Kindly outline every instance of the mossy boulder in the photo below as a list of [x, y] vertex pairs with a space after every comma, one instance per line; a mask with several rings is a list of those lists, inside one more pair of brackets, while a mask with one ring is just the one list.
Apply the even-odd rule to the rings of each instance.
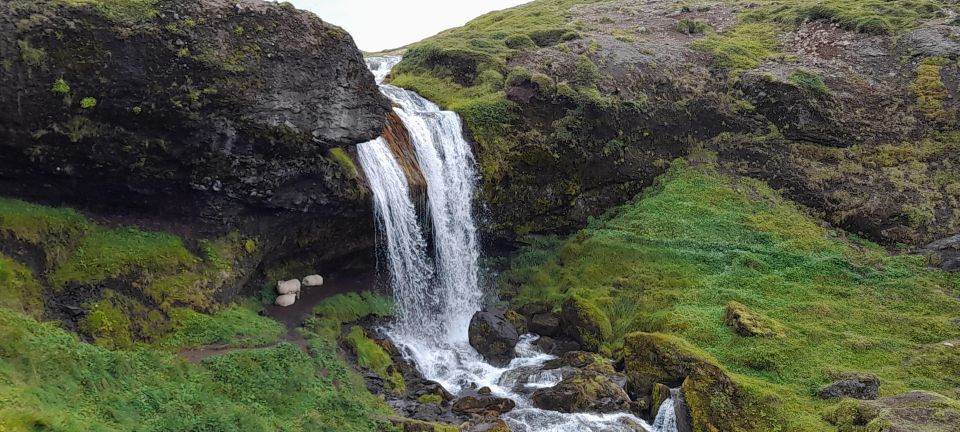
[[528, 333], [528, 322], [527, 318], [518, 312], [511, 309], [504, 312], [504, 318], [508, 320], [513, 326], [517, 333], [521, 335]]
[[531, 398], [534, 406], [543, 409], [568, 413], [579, 412], [607, 412], [624, 411], [629, 409], [630, 398], [624, 390], [613, 380], [603, 374], [588, 370], [581, 370], [567, 377], [553, 387], [540, 389], [534, 392]]
[[862, 401], [851, 399], [846, 399], [828, 411], [824, 418], [837, 427], [839, 432], [858, 432], [862, 431], [879, 432], [960, 432], [960, 402], [936, 393], [920, 391], [911, 392], [874, 401]]
[[658, 384], [674, 385], [679, 383], [690, 417], [690, 423], [693, 430], [714, 431], [775, 431], [783, 429], [779, 420], [778, 401], [775, 396], [759, 391], [740, 382], [727, 372], [712, 358], [680, 338], [666, 334], [637, 332], [626, 335], [624, 347], [625, 372], [628, 378], [629, 389], [635, 394], [649, 395]]
[[819, 396], [824, 399], [847, 397], [855, 399], [870, 400], [877, 399], [879, 394], [880, 380], [876, 375], [868, 373], [856, 373], [849, 374], [826, 386], [820, 390]]
[[575, 340], [585, 349], [593, 351], [599, 351], [605, 342], [610, 340], [613, 334], [612, 327], [608, 317], [592, 302], [582, 297], [575, 295], [563, 302], [560, 317], [561, 327], [565, 335]]
[[514, 348], [519, 341], [519, 335], [512, 323], [505, 318], [503, 314], [495, 311], [477, 311], [471, 319], [468, 330], [469, 344], [475, 349], [491, 364], [501, 367], [506, 366], [515, 356]]
[[756, 336], [765, 337], [785, 337], [785, 329], [783, 325], [776, 321], [764, 315], [752, 311], [744, 305], [735, 301], [731, 301], [726, 305], [725, 320], [726, 324], [732, 328], [735, 332], [741, 336], [748, 337]]

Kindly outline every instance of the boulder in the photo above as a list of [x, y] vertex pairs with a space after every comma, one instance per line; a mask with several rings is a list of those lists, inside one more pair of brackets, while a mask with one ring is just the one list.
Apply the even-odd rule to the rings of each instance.
[[529, 321], [529, 331], [542, 336], [548, 336], [552, 337], [558, 335], [560, 323], [559, 316], [552, 312], [546, 312], [533, 315]]
[[846, 397], [864, 400], [875, 400], [879, 395], [880, 380], [875, 374], [855, 374], [836, 381], [820, 390], [819, 396], [824, 399], [841, 398]]
[[294, 304], [296, 300], [296, 294], [290, 293], [292, 294], [284, 294], [277, 297], [275, 301], [275, 304], [282, 307], [286, 307], [290, 306]]
[[563, 333], [578, 342], [584, 349], [592, 351], [599, 351], [603, 343], [612, 337], [612, 326], [606, 315], [594, 304], [585, 298], [576, 295], [570, 297], [563, 303], [560, 316], [560, 320]]
[[519, 336], [512, 323], [505, 318], [502, 313], [487, 310], [476, 312], [469, 323], [469, 344], [480, 353], [486, 361], [495, 366], [502, 367], [508, 365], [515, 356], [514, 348], [519, 340]]
[[511, 432], [511, 430], [504, 420], [495, 420], [489, 421], [483, 420], [485, 421], [473, 422], [469, 422], [462, 426], [461, 426], [460, 430], [464, 432]]
[[726, 304], [725, 323], [741, 336], [748, 337], [756, 336], [763, 337], [785, 337], [785, 332], [784, 326], [778, 322], [764, 315], [751, 311], [744, 305], [735, 301], [731, 301]]
[[926, 254], [930, 259], [931, 264], [948, 271], [960, 271], [960, 235], [953, 236], [938, 240], [927, 245], [920, 249], [919, 252]]
[[[739, 430], [775, 430], [781, 419], [782, 412], [774, 397], [765, 397], [755, 389], [747, 390], [708, 355], [703, 353], [682, 339], [672, 335], [639, 332], [626, 335], [624, 339], [624, 364], [628, 382], [628, 387], [632, 394], [649, 395], [658, 383], [673, 385], [680, 384], [692, 430], [734, 431]], [[721, 405], [714, 401], [724, 401]]]
[[936, 393], [921, 391], [914, 391], [873, 401], [849, 399], [843, 400], [825, 415], [825, 419], [842, 431], [855, 430], [867, 430], [873, 432], [956, 432], [960, 423], [960, 402]]
[[515, 402], [512, 400], [489, 395], [479, 395], [475, 396], [467, 396], [454, 400], [452, 407], [454, 413], [476, 415], [486, 418], [497, 418], [502, 414], [511, 411], [515, 406]]
[[604, 413], [629, 410], [630, 399], [626, 392], [615, 382], [603, 374], [586, 370], [580, 370], [563, 380], [553, 387], [540, 389], [534, 392], [531, 398], [534, 406], [543, 409], [568, 413], [579, 412], [600, 412]]
[[548, 354], [557, 355], [572, 351], [581, 351], [581, 345], [575, 341], [568, 338], [554, 338], [546, 336], [541, 336], [536, 342], [536, 346], [541, 351]]
[[589, 370], [600, 373], [610, 375], [615, 373], [611, 360], [595, 353], [582, 351], [571, 351], [562, 354], [560, 357], [548, 361], [543, 364], [543, 369], [548, 370], [548, 369], [569, 368]]
[[323, 276], [316, 274], [313, 275], [305, 276], [302, 280], [302, 285], [305, 287], [311, 287], [322, 286], [324, 282]]

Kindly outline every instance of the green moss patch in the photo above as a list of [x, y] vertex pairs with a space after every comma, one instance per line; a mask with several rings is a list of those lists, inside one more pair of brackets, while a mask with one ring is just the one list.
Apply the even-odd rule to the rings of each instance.
[[367, 336], [363, 328], [359, 326], [353, 326], [344, 338], [345, 341], [357, 357], [358, 364], [373, 371], [388, 381], [390, 385], [391, 390], [401, 394], [405, 392], [405, 383], [401, 374], [395, 369], [393, 361], [389, 354], [379, 345]]
[[[786, 430], [830, 430], [819, 414], [829, 403], [815, 398], [814, 394], [838, 372], [865, 371], [880, 376], [883, 394], [897, 394], [914, 388], [950, 394], [957, 384], [949, 375], [923, 361], [910, 362], [924, 346], [960, 338], [960, 328], [952, 322], [960, 316], [959, 283], [955, 275], [929, 269], [923, 257], [890, 255], [877, 246], [839, 231], [830, 230], [757, 180], [721, 176], [707, 167], [695, 168], [677, 162], [652, 188], [631, 202], [590, 223], [587, 228], [565, 240], [540, 240], [516, 257], [501, 279], [501, 294], [512, 299], [512, 306], [546, 301], [556, 306], [574, 295], [590, 300], [609, 318], [613, 336], [603, 345], [615, 355], [622, 352], [623, 335], [634, 331], [659, 332], [684, 338], [736, 377], [741, 389], [763, 398], [765, 390], [778, 394], [776, 404], [787, 415]], [[731, 300], [749, 306], [750, 312], [777, 321], [790, 330], [782, 337], [741, 337], [725, 323], [726, 306]]]
[[31, 271], [22, 265], [6, 256], [0, 255], [0, 307], [8, 308], [37, 318], [42, 315], [44, 306], [44, 293], [41, 286], [35, 279]]
[[34, 204], [19, 200], [0, 197], [0, 238], [8, 238], [29, 244], [41, 248], [45, 253], [47, 260], [53, 262], [66, 258], [68, 247], [75, 243], [92, 229], [93, 225], [82, 215], [72, 209], [48, 207]]

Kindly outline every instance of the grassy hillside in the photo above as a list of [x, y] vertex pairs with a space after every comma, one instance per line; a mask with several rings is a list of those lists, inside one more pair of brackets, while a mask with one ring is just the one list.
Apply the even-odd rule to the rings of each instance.
[[[816, 399], [817, 390], [845, 372], [875, 372], [882, 380], [881, 394], [890, 395], [914, 389], [930, 390], [958, 398], [960, 351], [943, 346], [941, 342], [960, 338], [960, 276], [928, 269], [923, 257], [890, 255], [883, 248], [846, 233], [829, 229], [759, 181], [722, 176], [708, 167], [693, 167], [678, 161], [649, 191], [567, 239], [543, 239], [523, 251], [504, 278], [502, 290], [514, 307], [545, 300], [557, 308], [564, 299], [574, 295], [591, 301], [603, 311], [612, 324], [613, 335], [602, 349], [616, 356], [622, 355], [623, 335], [634, 331], [659, 332], [680, 336], [713, 357], [744, 385], [773, 402], [776, 411], [787, 417], [787, 430], [831, 430], [820, 416], [832, 403]], [[741, 337], [725, 324], [725, 309], [732, 300], [779, 325], [783, 337]]]

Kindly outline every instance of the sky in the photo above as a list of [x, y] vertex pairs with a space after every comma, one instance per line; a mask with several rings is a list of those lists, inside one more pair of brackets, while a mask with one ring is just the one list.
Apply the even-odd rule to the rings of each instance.
[[463, 25], [471, 19], [491, 11], [502, 9], [525, 3], [531, 0], [288, 0], [300, 9], [310, 10], [326, 21], [342, 27], [350, 33], [361, 50], [371, 52], [400, 47], [426, 38], [446, 29]]

